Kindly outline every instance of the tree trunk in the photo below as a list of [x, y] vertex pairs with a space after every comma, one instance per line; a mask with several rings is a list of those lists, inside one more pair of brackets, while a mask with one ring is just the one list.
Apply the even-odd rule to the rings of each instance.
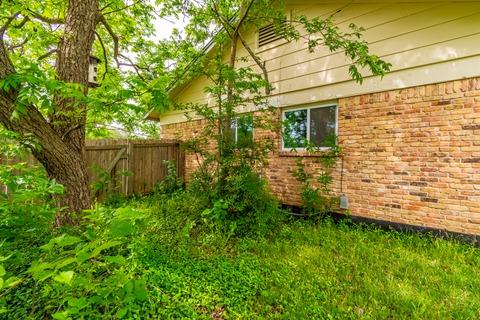
[[65, 188], [65, 193], [59, 200], [59, 206], [62, 208], [57, 215], [55, 222], [55, 226], [60, 226], [66, 223], [74, 223], [76, 219], [70, 216], [70, 212], [79, 212], [84, 209], [90, 207], [91, 203], [88, 176], [83, 156], [83, 153], [79, 152], [63, 141], [59, 135], [38, 111], [34, 106], [27, 106], [27, 112], [17, 120], [10, 120], [11, 113], [14, 109], [14, 103], [7, 94], [3, 93], [0, 97], [0, 121], [10, 130], [25, 135], [30, 134], [34, 136], [41, 146], [40, 148], [32, 148], [32, 152], [35, 157], [45, 168], [50, 178], [54, 179], [59, 183], [63, 184]]
[[[93, 43], [95, 36], [95, 31], [99, 15], [98, 0], [69, 0], [68, 10], [65, 19], [64, 33], [59, 42], [56, 66], [56, 72], [58, 79], [68, 83], [75, 83], [84, 85], [86, 95], [88, 87], [88, 74], [90, 58]], [[50, 116], [56, 130], [69, 145], [83, 155], [85, 140], [85, 131], [86, 113], [84, 105], [77, 105], [75, 99], [59, 96], [55, 96], [55, 112]]]
[[80, 217], [78, 213], [83, 210], [91, 207], [91, 198], [87, 168], [83, 155], [74, 148], [65, 148], [65, 143], [56, 140], [49, 145], [53, 150], [49, 152], [34, 149], [33, 153], [46, 169], [48, 176], [64, 186], [64, 194], [58, 200], [59, 211], [56, 213], [54, 224], [57, 227], [67, 224], [75, 224], [79, 221]]
[[[58, 227], [67, 224], [74, 224], [78, 219], [78, 213], [91, 206], [90, 188], [84, 154], [85, 138], [86, 108], [73, 99], [58, 95], [54, 97], [55, 109], [53, 114], [48, 115], [48, 121], [35, 106], [31, 105], [26, 106], [26, 112], [17, 119], [12, 119], [11, 115], [14, 110], [18, 92], [11, 90], [7, 91], [0, 91], [0, 122], [8, 129], [18, 133], [22, 136], [33, 136], [40, 145], [40, 148], [32, 148], [32, 153], [42, 164], [51, 178], [64, 185], [65, 193], [59, 201], [60, 210], [56, 216], [54, 225]], [[98, 0], [69, 0], [67, 12], [65, 18], [64, 33], [59, 42], [57, 53], [56, 70], [57, 78], [68, 83], [75, 83], [83, 85], [87, 94], [89, 61], [94, 38], [95, 30], [99, 15]], [[0, 38], [0, 80], [16, 72], [5, 47], [2, 34]]]
[[[92, 206], [91, 201], [88, 174], [85, 159], [85, 135], [86, 109], [84, 105], [76, 105], [74, 99], [56, 96], [55, 100], [56, 112], [52, 117], [54, 128], [60, 136], [63, 143], [68, 146], [68, 151], [64, 150], [62, 154], [55, 155], [55, 159], [61, 161], [54, 162], [47, 157], [43, 163], [50, 177], [54, 178], [65, 187], [65, 193], [60, 201], [59, 205], [66, 209], [58, 212], [54, 222], [56, 226], [73, 223], [76, 221], [70, 216], [70, 211], [77, 213]], [[65, 18], [65, 27], [63, 36], [60, 40], [56, 65], [57, 78], [65, 82], [82, 84], [87, 94], [90, 57], [99, 15], [99, 5], [98, 0], [69, 0], [68, 9]], [[38, 155], [37, 159], [41, 160], [42, 156]]]

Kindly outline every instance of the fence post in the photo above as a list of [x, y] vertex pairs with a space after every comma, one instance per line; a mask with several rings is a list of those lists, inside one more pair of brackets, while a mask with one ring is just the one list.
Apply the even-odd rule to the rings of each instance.
[[127, 177], [127, 196], [129, 196], [133, 194], [133, 188], [134, 176], [133, 178], [134, 170], [134, 144], [129, 138], [127, 141], [127, 169], [129, 173]]

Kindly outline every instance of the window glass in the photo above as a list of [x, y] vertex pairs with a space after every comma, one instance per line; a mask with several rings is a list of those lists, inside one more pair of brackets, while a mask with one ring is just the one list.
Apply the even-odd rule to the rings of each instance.
[[246, 115], [240, 117], [236, 119], [236, 142], [238, 147], [245, 147], [250, 145], [253, 141], [253, 116], [251, 115]]
[[253, 141], [253, 115], [244, 115], [236, 118], [232, 120], [229, 130], [230, 137], [232, 142], [234, 142], [237, 147], [245, 147], [250, 146]]
[[284, 114], [284, 136], [283, 134], [284, 146], [286, 148], [300, 148], [306, 146], [307, 132], [307, 121], [308, 109], [300, 110], [286, 111]]
[[327, 106], [325, 107], [316, 107], [297, 110], [286, 111], [283, 113], [284, 117], [283, 128], [283, 148], [289, 149], [300, 148], [305, 148], [309, 144], [318, 147], [330, 147], [335, 143], [336, 135], [336, 118], [337, 106]]
[[331, 140], [335, 138], [336, 126], [336, 107], [334, 106], [327, 107], [315, 108], [310, 109], [310, 142], [314, 145], [318, 147], [323, 147], [330, 146], [332, 141]]
[[237, 119], [232, 119], [231, 122], [229, 130], [229, 132], [230, 138], [229, 136], [230, 142], [236, 142], [236, 133], [237, 123]]

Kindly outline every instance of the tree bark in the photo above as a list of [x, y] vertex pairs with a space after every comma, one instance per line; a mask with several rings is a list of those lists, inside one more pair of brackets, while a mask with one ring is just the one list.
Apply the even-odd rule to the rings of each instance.
[[[50, 178], [54, 179], [65, 187], [65, 193], [59, 200], [59, 205], [61, 209], [57, 214], [54, 225], [58, 227], [67, 224], [73, 224], [78, 221], [77, 214], [91, 206], [91, 198], [84, 150], [85, 144], [86, 107], [73, 99], [58, 95], [54, 96], [55, 108], [54, 113], [48, 115], [48, 121], [35, 106], [31, 105], [26, 106], [27, 110], [19, 119], [12, 119], [11, 115], [14, 110], [17, 97], [17, 93], [14, 89], [7, 92], [2, 90], [0, 94], [0, 121], [6, 128], [23, 136], [33, 136], [40, 145], [40, 148], [32, 148], [32, 153], [45, 168]], [[89, 61], [99, 14], [99, 7], [98, 0], [69, 0], [67, 12], [65, 17], [64, 32], [57, 49], [56, 73], [58, 79], [68, 83], [75, 83], [83, 85], [87, 94]], [[10, 60], [2, 37], [0, 41], [0, 80], [15, 73], [15, 68]]]
[[[76, 106], [75, 101], [57, 95], [55, 99], [56, 113], [52, 118], [55, 129], [71, 152], [61, 153], [56, 157], [61, 161], [55, 162], [47, 158], [42, 162], [40, 153], [37, 157], [44, 165], [49, 175], [54, 178], [65, 187], [65, 193], [60, 202], [61, 206], [67, 209], [59, 212], [55, 219], [55, 225], [59, 226], [74, 221], [68, 211], [78, 212], [91, 207], [91, 198], [87, 168], [85, 157], [85, 135], [86, 109], [84, 105]], [[99, 14], [99, 5], [98, 0], [69, 0], [68, 8], [65, 20], [65, 27], [63, 36], [60, 40], [58, 51], [56, 66], [57, 77], [64, 82], [80, 84], [84, 86], [86, 95], [88, 86], [88, 75], [91, 51], [95, 36], [95, 31]]]
[[31, 135], [39, 142], [41, 148], [32, 148], [32, 152], [35, 157], [45, 168], [49, 177], [64, 185], [65, 189], [65, 193], [59, 200], [59, 206], [63, 209], [59, 211], [55, 219], [55, 226], [75, 223], [76, 219], [69, 213], [74, 212], [78, 212], [89, 207], [91, 203], [88, 176], [85, 163], [82, 154], [75, 149], [70, 147], [59, 135], [38, 111], [34, 106], [27, 106], [27, 112], [17, 120], [11, 120], [10, 117], [15, 107], [14, 102], [9, 96], [2, 93], [0, 100], [0, 121], [10, 130], [18, 133], [24, 136]]
[[[99, 16], [98, 0], [69, 0], [67, 12], [65, 19], [64, 33], [59, 42], [56, 66], [56, 74], [59, 80], [69, 83], [76, 83], [84, 86], [86, 95], [88, 86], [88, 74], [91, 51], [95, 36], [95, 31]], [[62, 135], [64, 140], [80, 153], [83, 153], [85, 136], [85, 131], [86, 113], [84, 105], [76, 106], [74, 99], [57, 96], [55, 98], [55, 113], [51, 116], [51, 120], [54, 125], [57, 132]]]

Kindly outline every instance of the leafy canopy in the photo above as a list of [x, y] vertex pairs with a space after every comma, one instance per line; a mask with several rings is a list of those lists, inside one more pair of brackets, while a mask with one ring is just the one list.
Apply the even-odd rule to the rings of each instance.
[[55, 76], [55, 65], [57, 57], [57, 48], [64, 33], [64, 22], [68, 1], [50, 0], [42, 1], [18, 0], [0, 1], [0, 24], [5, 26], [4, 39], [9, 58], [17, 71], [10, 76], [0, 81], [0, 88], [6, 90], [17, 89], [19, 93], [15, 111], [11, 118], [19, 118], [25, 110], [25, 104], [33, 104], [48, 119], [54, 119], [53, 114], [57, 115], [62, 112], [57, 110], [54, 101], [54, 94], [75, 99], [76, 103], [87, 104], [87, 133], [91, 136], [105, 136], [112, 127], [120, 127], [129, 135], [142, 133], [156, 135], [155, 126], [141, 121], [146, 111], [154, 105], [163, 104], [165, 97], [165, 87], [169, 80], [165, 70], [166, 60], [171, 58], [169, 54], [169, 44], [155, 40], [155, 22], [158, 17], [155, 1], [99, 0], [101, 18], [97, 24], [92, 55], [100, 59], [98, 74], [99, 87], [90, 89], [88, 95], [84, 95], [84, 89], [77, 85], [63, 83]]

